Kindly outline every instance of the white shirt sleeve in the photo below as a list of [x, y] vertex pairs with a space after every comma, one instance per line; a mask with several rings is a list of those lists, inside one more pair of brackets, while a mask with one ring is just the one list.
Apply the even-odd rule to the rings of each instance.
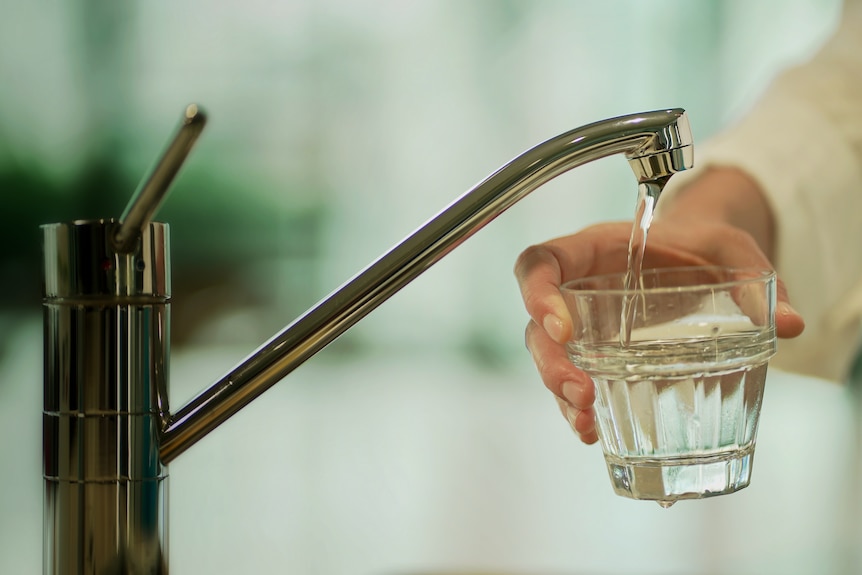
[[806, 330], [799, 338], [781, 341], [774, 363], [777, 368], [842, 382], [860, 345], [860, 326], [862, 322], [862, 1], [847, 2], [839, 30], [809, 62], [781, 73], [750, 112], [736, 124], [700, 148], [695, 141], [695, 169], [673, 176], [658, 206], [672, 202], [674, 193], [710, 166], [735, 166], [752, 177], [766, 194], [777, 220], [775, 266], [787, 287], [792, 304], [806, 320]]

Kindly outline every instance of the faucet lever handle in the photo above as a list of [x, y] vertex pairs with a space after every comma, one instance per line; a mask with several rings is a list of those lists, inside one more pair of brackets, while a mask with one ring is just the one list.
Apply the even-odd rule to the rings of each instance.
[[198, 105], [191, 104], [185, 110], [179, 129], [163, 154], [140, 184], [123, 212], [113, 239], [114, 248], [119, 252], [125, 253], [133, 250], [135, 241], [152, 218], [165, 198], [174, 179], [198, 138], [206, 123], [206, 115]]

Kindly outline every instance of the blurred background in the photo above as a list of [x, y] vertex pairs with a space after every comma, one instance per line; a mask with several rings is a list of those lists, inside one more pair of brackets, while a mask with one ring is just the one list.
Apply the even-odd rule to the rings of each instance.
[[[689, 112], [697, 143], [742, 114], [779, 69], [805, 59], [835, 28], [841, 3], [836, 0], [605, 0], [293, 0], [108, 2], [96, 0], [7, 0], [0, 23], [0, 191], [3, 197], [0, 260], [0, 573], [37, 573], [41, 564], [41, 400], [40, 223], [119, 216], [141, 177], [156, 160], [190, 102], [202, 104], [211, 120], [157, 219], [171, 223], [173, 265], [172, 404], [179, 407], [285, 325], [506, 161], [540, 141], [597, 119], [658, 108], [685, 107]], [[731, 497], [677, 505], [670, 510], [613, 496], [598, 447], [584, 447], [569, 430], [535, 373], [522, 341], [526, 319], [511, 270], [522, 248], [602, 220], [631, 218], [637, 188], [624, 159], [614, 157], [559, 177], [507, 212], [171, 466], [171, 564], [176, 573], [284, 572], [333, 575], [470, 571], [546, 574], [705, 573], [857, 573], [857, 426], [849, 393], [836, 385], [775, 372], [770, 377], [752, 486]]]

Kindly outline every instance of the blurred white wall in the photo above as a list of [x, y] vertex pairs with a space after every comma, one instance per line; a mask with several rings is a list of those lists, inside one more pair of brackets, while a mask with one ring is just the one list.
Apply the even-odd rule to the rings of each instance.
[[[186, 102], [200, 102], [210, 111], [211, 121], [187, 169], [210, 169], [235, 181], [231, 201], [263, 200], [275, 214], [315, 205], [326, 213], [317, 277], [311, 278], [320, 296], [335, 288], [496, 168], [530, 146], [566, 130], [610, 116], [663, 107], [688, 108], [697, 141], [704, 139], [745, 110], [776, 69], [805, 57], [833, 27], [840, 3], [835, 0], [771, 1], [495, 1], [291, 0], [287, 2], [152, 1], [114, 6], [88, 0], [57, 4], [51, 0], [14, 3], [11, 18], [0, 19], [0, 69], [3, 73], [0, 113], [0, 162], [25, 159], [62, 179], [82, 165], [89, 150], [118, 140], [130, 175], [141, 176], [164, 144]], [[517, 335], [524, 318], [510, 270], [522, 248], [601, 220], [630, 218], [636, 186], [624, 162], [616, 157], [577, 170], [544, 187], [490, 225], [408, 289], [414, 298], [397, 297], [347, 336], [383, 348], [465, 347], [479, 341], [509, 352], [520, 345]], [[205, 206], [210, 190], [185, 191], [168, 202]], [[276, 260], [269, 278], [282, 273]], [[277, 279], [265, 288], [278, 294]]]

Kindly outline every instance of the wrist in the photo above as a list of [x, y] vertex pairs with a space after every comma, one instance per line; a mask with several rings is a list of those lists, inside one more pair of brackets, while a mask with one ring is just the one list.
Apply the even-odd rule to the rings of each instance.
[[[753, 237], [764, 254], [772, 261], [774, 252], [775, 225], [771, 207], [766, 197], [755, 180], [739, 169], [728, 167], [716, 167], [707, 170], [684, 188], [677, 191], [660, 210], [660, 219], [665, 222], [677, 220], [682, 223], [703, 222], [723, 223], [741, 229]], [[660, 198], [659, 205], [663, 204]]]

